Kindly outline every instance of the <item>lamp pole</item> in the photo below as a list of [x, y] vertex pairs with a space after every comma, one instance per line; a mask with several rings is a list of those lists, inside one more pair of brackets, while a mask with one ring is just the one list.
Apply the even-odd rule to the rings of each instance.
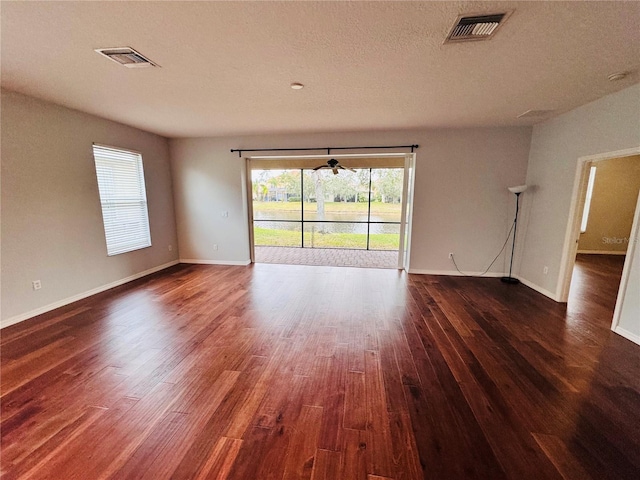
[[516, 238], [517, 230], [517, 224], [519, 208], [519, 197], [526, 187], [519, 192], [520, 188], [516, 187], [509, 188], [509, 190], [516, 195], [516, 212], [514, 222], [514, 229], [513, 236], [511, 257], [510, 262], [509, 275], [501, 278], [501, 281], [507, 283], [511, 284], [515, 284], [520, 283], [518, 279], [512, 277], [512, 269]]

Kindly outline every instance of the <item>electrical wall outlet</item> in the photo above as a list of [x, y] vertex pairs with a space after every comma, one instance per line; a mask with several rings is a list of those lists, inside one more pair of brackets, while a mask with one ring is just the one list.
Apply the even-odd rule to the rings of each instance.
[[548, 267], [546, 266], [544, 266], [543, 270], [543, 274], [546, 275], [548, 274]]
[[216, 244], [213, 245], [213, 250], [217, 251], [218, 249], [218, 245]]
[[39, 290], [42, 288], [41, 281], [39, 280], [34, 280], [32, 283], [32, 287], [35, 292], [35, 290]]
[[448, 254], [448, 258], [451, 259], [453, 258], [454, 254], [455, 253], [451, 252]]
[[170, 243], [168, 246], [168, 251], [172, 251], [172, 246]]
[[229, 216], [229, 212], [227, 211], [223, 211], [221, 215], [224, 218], [228, 218]]

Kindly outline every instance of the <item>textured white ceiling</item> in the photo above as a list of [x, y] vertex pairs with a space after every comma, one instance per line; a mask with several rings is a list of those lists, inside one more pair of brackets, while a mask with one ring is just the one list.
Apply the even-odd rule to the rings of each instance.
[[[640, 2], [221, 2], [1, 2], [1, 47], [2, 87], [171, 137], [241, 134], [531, 124], [537, 120], [515, 118], [526, 110], [554, 109], [557, 114], [638, 82], [640, 63]], [[491, 41], [443, 45], [443, 40], [459, 13], [493, 13], [511, 9], [514, 13]], [[94, 48], [132, 46], [163, 68], [127, 69], [96, 54]], [[637, 72], [620, 82], [608, 82], [607, 74], [631, 70]], [[300, 92], [288, 88], [293, 81], [307, 85]]]

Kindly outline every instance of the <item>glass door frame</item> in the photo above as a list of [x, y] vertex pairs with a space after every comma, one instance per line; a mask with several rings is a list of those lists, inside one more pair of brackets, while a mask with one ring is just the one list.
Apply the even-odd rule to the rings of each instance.
[[380, 154], [376, 155], [350, 154], [335, 155], [273, 156], [245, 157], [245, 169], [244, 173], [246, 194], [246, 209], [248, 224], [250, 255], [251, 263], [255, 263], [255, 247], [253, 201], [252, 160], [257, 159], [263, 160], [267, 159], [280, 160], [284, 159], [291, 160], [312, 158], [321, 160], [330, 158], [345, 159], [348, 165], [348, 159], [356, 157], [361, 159], [387, 157], [404, 158], [404, 167], [400, 222], [371, 222], [371, 185], [372, 181], [371, 170], [377, 168], [403, 168], [401, 167], [353, 167], [357, 169], [368, 168], [370, 172], [369, 177], [368, 206], [367, 221], [317, 221], [304, 219], [304, 171], [310, 168], [303, 167], [277, 168], [284, 170], [299, 170], [301, 175], [301, 220], [286, 220], [286, 222], [301, 223], [301, 247], [293, 248], [315, 248], [304, 246], [304, 223], [352, 223], [367, 224], [367, 244], [366, 251], [370, 250], [369, 246], [370, 234], [370, 223], [399, 224], [400, 228], [398, 252], [398, 269], [409, 270], [411, 229], [413, 210], [413, 196], [415, 176], [415, 153], [402, 153], [398, 154]]

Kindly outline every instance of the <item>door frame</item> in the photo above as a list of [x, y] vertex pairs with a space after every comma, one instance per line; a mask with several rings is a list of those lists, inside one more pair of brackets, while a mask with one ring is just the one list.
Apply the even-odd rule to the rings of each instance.
[[416, 153], [405, 154], [401, 214], [401, 225], [398, 262], [398, 269], [408, 271], [410, 267], [410, 258], [412, 231], [413, 207], [415, 176], [415, 165]]
[[627, 287], [633, 263], [638, 245], [640, 233], [640, 191], [639, 193], [631, 231], [629, 237], [629, 243], [623, 269], [621, 281], [619, 286], [617, 298], [613, 316], [611, 329], [615, 332], [640, 345], [640, 339], [635, 335], [627, 331], [619, 326], [624, 303], [627, 292]]
[[410, 254], [410, 245], [413, 210], [413, 195], [415, 179], [415, 153], [382, 153], [377, 154], [342, 154], [320, 155], [302, 155], [284, 156], [280, 155], [266, 156], [262, 155], [245, 157], [246, 202], [247, 222], [249, 238], [250, 261], [255, 264], [255, 247], [253, 225], [253, 193], [251, 159], [258, 159], [262, 160], [269, 159], [285, 159], [290, 160], [314, 158], [320, 160], [334, 158], [338, 159], [369, 158], [380, 158], [387, 157], [404, 158], [404, 167], [400, 230], [398, 257], [398, 269], [409, 270]]
[[[588, 180], [590, 166], [600, 161], [631, 156], [640, 155], [640, 146], [633, 148], [585, 156], [578, 158], [577, 163], [571, 203], [560, 268], [560, 280], [556, 294], [558, 301], [564, 303], [568, 301], [570, 286], [577, 253], [580, 234], [580, 227]], [[628, 269], [624, 267], [620, 285], [627, 282]], [[630, 242], [625, 260], [625, 267], [629, 259]], [[636, 209], [635, 215], [639, 214]]]

